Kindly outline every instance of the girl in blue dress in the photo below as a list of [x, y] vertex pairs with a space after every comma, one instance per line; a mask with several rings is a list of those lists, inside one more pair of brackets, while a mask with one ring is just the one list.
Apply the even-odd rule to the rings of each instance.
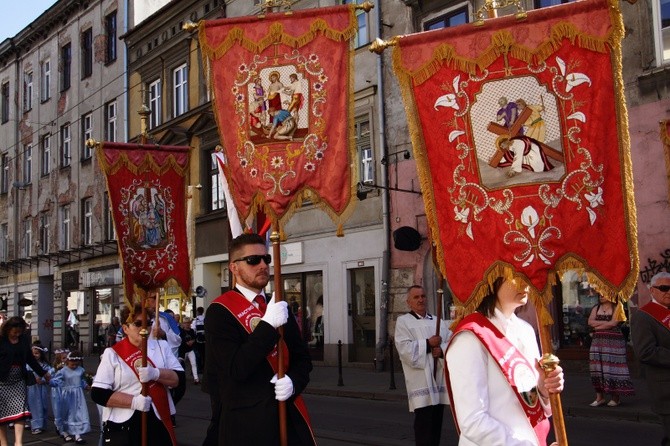
[[[51, 402], [54, 419], [54, 423], [56, 428], [57, 434], [60, 435], [63, 429], [63, 424], [61, 414], [61, 391], [60, 387], [55, 387], [51, 386]], [[55, 355], [52, 369], [53, 371], [52, 376], [59, 371], [65, 366], [65, 359], [69, 353], [69, 350], [65, 349], [58, 349], [54, 351]]]
[[85, 371], [81, 365], [82, 358], [80, 353], [72, 350], [66, 358], [64, 367], [56, 373], [50, 383], [54, 387], [59, 388], [61, 393], [60, 410], [61, 419], [63, 426], [61, 433], [65, 442], [72, 442], [73, 440], [78, 444], [84, 444], [85, 440], [81, 436], [90, 431], [90, 420], [84, 390], [89, 387], [85, 377]]
[[[36, 435], [41, 433], [46, 430], [48, 405], [49, 405], [48, 386], [45, 380], [38, 375], [27, 365], [28, 371], [34, 375], [34, 379], [33, 384], [27, 386], [28, 402], [29, 409], [32, 417], [31, 422], [31, 428], [32, 434]], [[47, 348], [43, 348], [40, 341], [36, 339], [32, 346], [32, 353], [35, 358], [43, 369], [53, 375], [55, 372], [46, 360], [46, 354]]]

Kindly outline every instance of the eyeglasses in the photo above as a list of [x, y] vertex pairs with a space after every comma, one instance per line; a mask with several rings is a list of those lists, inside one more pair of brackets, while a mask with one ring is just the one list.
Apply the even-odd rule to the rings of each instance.
[[233, 261], [233, 263], [244, 261], [249, 265], [254, 266], [259, 265], [262, 259], [268, 266], [272, 262], [272, 257], [269, 253], [265, 255], [251, 255], [239, 258]]
[[134, 327], [141, 328], [142, 326], [142, 321], [140, 320], [136, 320], [129, 324], [136, 326]]
[[668, 293], [666, 292], [670, 291], [670, 285], [659, 285], [657, 286], [652, 286], [652, 287], [657, 289], [663, 293]]

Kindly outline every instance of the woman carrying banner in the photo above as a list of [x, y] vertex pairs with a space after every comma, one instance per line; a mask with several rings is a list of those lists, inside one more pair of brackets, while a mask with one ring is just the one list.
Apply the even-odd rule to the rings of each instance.
[[[92, 386], [91, 395], [94, 402], [104, 407], [102, 412], [103, 434], [107, 446], [123, 445], [136, 446], [141, 445], [141, 412], [148, 412], [147, 420], [148, 444], [176, 445], [176, 439], [170, 417], [176, 412], [168, 389], [175, 387], [186, 378], [183, 369], [165, 341], [148, 340], [147, 350], [148, 362], [147, 367], [139, 367], [141, 356], [141, 306], [135, 305], [132, 315], [127, 307], [121, 312], [122, 328], [126, 335], [124, 339], [104, 351]], [[142, 383], [149, 383], [148, 396], [141, 396]]]
[[0, 444], [7, 445], [7, 428], [9, 423], [14, 422], [15, 445], [23, 445], [24, 420], [30, 417], [27, 400], [26, 378], [33, 374], [26, 369], [26, 363], [30, 366], [33, 372], [48, 381], [50, 380], [50, 375], [39, 363], [32, 354], [30, 338], [26, 333], [27, 324], [21, 317], [15, 316], [8, 319], [2, 326], [0, 333]]
[[548, 419], [550, 415], [549, 394], [561, 392], [563, 388], [563, 374], [560, 366], [545, 375], [538, 365], [540, 355], [533, 327], [515, 315], [515, 310], [527, 303], [528, 297], [527, 291], [518, 280], [499, 277], [494, 281], [490, 291], [484, 298], [475, 312], [465, 317], [456, 327], [446, 353], [447, 374], [453, 414], [460, 433], [459, 446], [481, 445], [498, 446], [545, 446], [550, 426]]

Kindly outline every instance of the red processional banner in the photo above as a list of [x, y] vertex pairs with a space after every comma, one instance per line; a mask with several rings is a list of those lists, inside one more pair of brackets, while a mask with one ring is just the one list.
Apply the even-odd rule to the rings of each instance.
[[393, 51], [394, 69], [401, 85], [432, 238], [436, 241], [438, 265], [466, 314], [475, 309], [496, 276], [519, 277], [530, 286], [532, 296], [548, 301], [557, 275], [569, 269], [586, 272], [599, 291], [609, 298], [627, 299], [634, 289], [639, 268], [628, 121], [623, 90], [621, 44], [624, 31], [617, 0], [588, 0], [530, 11], [524, 21], [511, 16], [488, 20], [481, 27], [472, 24], [400, 37]]
[[129, 306], [138, 301], [138, 293], [163, 287], [169, 282], [174, 283], [182, 294], [189, 296], [191, 271], [187, 240], [186, 215], [186, 180], [188, 176], [189, 154], [190, 146], [164, 146], [101, 142], [96, 153], [102, 171], [106, 178], [109, 201], [115, 228], [124, 276], [124, 290], [126, 302]]
[[336, 223], [340, 235], [343, 223], [353, 210], [356, 183], [355, 152], [353, 133], [353, 56], [350, 43], [357, 30], [357, 22], [353, 5], [295, 11], [290, 14], [279, 13], [199, 22], [199, 36], [204, 64], [209, 67], [209, 81], [220, 136], [227, 163], [224, 170], [241, 222], [261, 209], [272, 222], [282, 227], [304, 200], [308, 200], [326, 211]]

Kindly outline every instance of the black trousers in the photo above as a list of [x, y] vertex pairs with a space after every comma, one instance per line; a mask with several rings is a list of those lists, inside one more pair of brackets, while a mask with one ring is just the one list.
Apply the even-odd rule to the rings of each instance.
[[[105, 446], [141, 446], [141, 412], [135, 411], [132, 417], [124, 423], [119, 423], [105, 422], [103, 425], [103, 439]], [[158, 419], [152, 409], [147, 412], [147, 443], [151, 445], [163, 445], [168, 446], [172, 444], [169, 434], [163, 423]]]
[[414, 413], [415, 415], [414, 424], [415, 442], [417, 446], [439, 446], [442, 428], [444, 409], [445, 405], [441, 404], [415, 409]]

